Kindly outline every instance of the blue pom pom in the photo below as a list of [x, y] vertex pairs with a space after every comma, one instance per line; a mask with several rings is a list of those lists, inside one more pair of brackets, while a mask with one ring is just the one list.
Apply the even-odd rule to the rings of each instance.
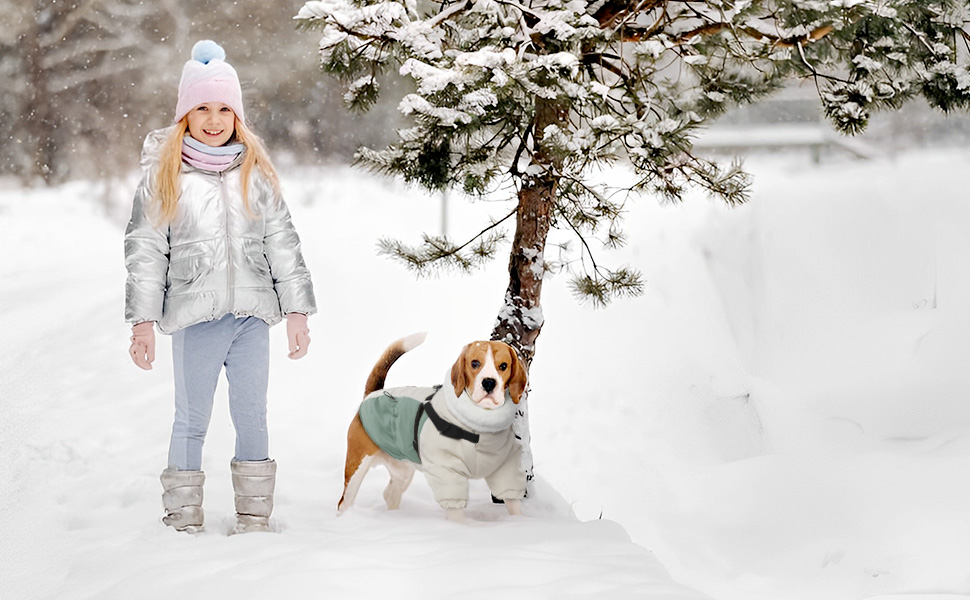
[[223, 48], [213, 41], [209, 40], [203, 40], [196, 43], [192, 50], [192, 59], [207, 64], [214, 59], [225, 60], [226, 54]]

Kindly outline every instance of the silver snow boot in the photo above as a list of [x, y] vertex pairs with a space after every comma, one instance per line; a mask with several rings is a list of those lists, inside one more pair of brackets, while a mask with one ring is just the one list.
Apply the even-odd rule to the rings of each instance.
[[203, 530], [204, 516], [202, 505], [205, 476], [202, 471], [182, 471], [172, 468], [167, 468], [162, 473], [160, 478], [163, 488], [163, 503], [166, 514], [162, 520], [165, 524], [173, 527], [179, 531], [187, 531], [191, 533]]
[[273, 459], [261, 461], [231, 461], [231, 467], [233, 488], [235, 493], [235, 507], [237, 515], [237, 523], [233, 533], [263, 532], [270, 531], [269, 518], [273, 509], [273, 500], [277, 465]]

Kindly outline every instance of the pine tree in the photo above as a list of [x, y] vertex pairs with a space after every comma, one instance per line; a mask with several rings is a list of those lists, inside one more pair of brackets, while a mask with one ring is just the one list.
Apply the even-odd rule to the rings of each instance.
[[[698, 129], [734, 106], [758, 102], [794, 78], [813, 80], [827, 119], [841, 133], [863, 132], [873, 111], [896, 109], [919, 95], [943, 111], [966, 109], [970, 100], [970, 74], [964, 60], [968, 37], [964, 30], [970, 2], [951, 0], [714, 0], [703, 2], [664, 0], [460, 0], [437, 3], [426, 0], [328, 0], [307, 2], [296, 17], [302, 25], [322, 31], [320, 50], [324, 70], [346, 82], [348, 106], [366, 111], [378, 98], [380, 75], [392, 68], [414, 81], [415, 91], [403, 97], [399, 108], [414, 120], [395, 143], [382, 150], [360, 149], [358, 162], [434, 190], [454, 188], [479, 197], [511, 182], [518, 198], [509, 267], [509, 285], [492, 336], [510, 342], [530, 365], [543, 322], [540, 300], [547, 236], [553, 226], [575, 234], [582, 257], [570, 283], [577, 295], [601, 306], [618, 295], [639, 293], [643, 284], [635, 269], [603, 267], [594, 257], [593, 240], [615, 247], [624, 243], [621, 221], [624, 202], [641, 194], [679, 202], [689, 187], [698, 187], [732, 205], [745, 202], [750, 178], [736, 161], [726, 167], [693, 154], [691, 141]], [[419, 271], [443, 265], [470, 268], [497, 254], [500, 223], [491, 223], [475, 239], [460, 245], [442, 237], [427, 236], [418, 248], [386, 240], [383, 249]], [[593, 168], [627, 160], [638, 180], [620, 191], [595, 181]]]

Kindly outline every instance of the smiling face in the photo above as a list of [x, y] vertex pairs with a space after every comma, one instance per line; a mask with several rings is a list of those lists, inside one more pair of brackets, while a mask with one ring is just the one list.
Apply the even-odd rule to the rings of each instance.
[[217, 102], [198, 104], [187, 113], [188, 125], [188, 130], [191, 137], [210, 146], [222, 146], [232, 138], [234, 132], [235, 114], [228, 105]]
[[525, 388], [527, 378], [524, 367], [513, 349], [504, 343], [490, 341], [471, 343], [465, 347], [461, 355], [452, 368], [452, 383], [455, 388], [455, 394], [459, 396], [466, 391], [473, 403], [482, 408], [491, 409], [501, 407], [505, 401], [505, 392], [507, 388], [514, 403], [518, 403]]

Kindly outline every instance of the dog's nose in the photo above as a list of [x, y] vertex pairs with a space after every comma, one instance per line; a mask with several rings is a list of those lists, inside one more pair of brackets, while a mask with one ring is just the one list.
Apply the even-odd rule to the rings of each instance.
[[482, 387], [487, 393], [491, 393], [495, 389], [496, 385], [496, 380], [492, 378], [486, 378], [482, 380]]

